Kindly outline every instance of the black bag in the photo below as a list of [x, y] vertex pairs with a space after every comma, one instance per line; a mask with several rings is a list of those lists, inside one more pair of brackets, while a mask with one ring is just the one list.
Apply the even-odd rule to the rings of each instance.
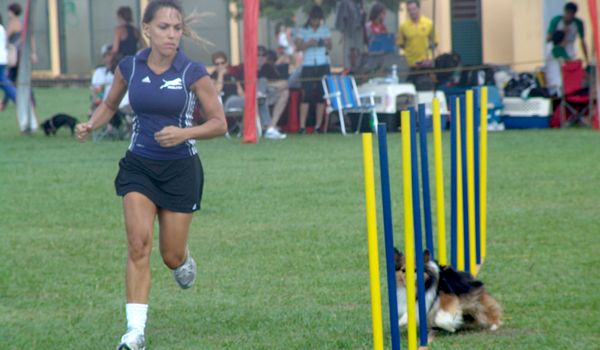
[[494, 68], [490, 66], [477, 66], [477, 68], [468, 66], [464, 66], [462, 70], [459, 85], [468, 87], [475, 86], [480, 86], [491, 85], [495, 84], [494, 77]]
[[504, 88], [504, 92], [506, 97], [519, 97], [526, 98], [530, 96], [531, 91], [540, 87], [538, 83], [533, 75], [529, 73], [521, 73], [516, 77], [510, 80]]

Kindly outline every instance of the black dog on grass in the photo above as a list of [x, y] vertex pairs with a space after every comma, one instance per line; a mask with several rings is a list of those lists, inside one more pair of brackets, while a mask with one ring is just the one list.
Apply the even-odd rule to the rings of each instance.
[[73, 137], [75, 127], [78, 122], [77, 119], [69, 115], [63, 113], [59, 113], [46, 120], [41, 124], [45, 134], [47, 137], [51, 134], [56, 135], [57, 129], [64, 126], [68, 126], [71, 130], [71, 134]]

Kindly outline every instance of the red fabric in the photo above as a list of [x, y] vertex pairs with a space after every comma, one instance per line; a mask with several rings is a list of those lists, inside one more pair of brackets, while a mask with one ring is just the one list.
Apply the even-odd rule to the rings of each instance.
[[585, 78], [585, 72], [583, 66], [582, 60], [572, 60], [570, 61], [565, 61], [561, 67], [562, 74], [563, 80], [563, 87], [565, 96], [570, 95], [582, 89]]
[[299, 129], [299, 107], [302, 94], [301, 90], [295, 89], [290, 89], [290, 94], [287, 107], [288, 111], [287, 123], [284, 127], [284, 131], [290, 133], [296, 133]]
[[367, 32], [369, 35], [376, 34], [383, 34], [387, 33], [387, 29], [384, 23], [378, 23], [370, 21], [366, 23], [367, 28]]
[[259, 0], [244, 0], [244, 12], [243, 16], [244, 22], [244, 40], [243, 61], [246, 68], [244, 71], [245, 91], [245, 107], [243, 125], [243, 143], [257, 143], [256, 120], [256, 91], [257, 79], [256, 75], [257, 67], [257, 44], [258, 30], [259, 4]]
[[582, 94], [584, 95], [574, 95], [566, 96], [565, 99], [566, 102], [577, 104], [587, 104], [589, 101], [589, 96], [586, 94]]
[[560, 106], [557, 106], [554, 111], [549, 122], [549, 127], [552, 128], [560, 128], [561, 126], [561, 110]]

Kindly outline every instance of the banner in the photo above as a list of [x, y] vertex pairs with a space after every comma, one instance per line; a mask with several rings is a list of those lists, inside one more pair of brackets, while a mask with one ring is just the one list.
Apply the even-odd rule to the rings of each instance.
[[257, 46], [258, 30], [259, 8], [259, 0], [244, 0], [244, 6], [243, 19], [244, 23], [243, 48], [244, 76], [245, 84], [245, 97], [244, 102], [245, 106], [243, 125], [243, 143], [257, 143], [257, 116], [256, 94], [257, 80]]
[[33, 10], [36, 0], [28, 0], [25, 7], [20, 43], [19, 64], [17, 80], [17, 116], [21, 132], [33, 132], [37, 130], [39, 124], [37, 120], [31, 98], [31, 73], [32, 69], [31, 54], [31, 45], [33, 26]]

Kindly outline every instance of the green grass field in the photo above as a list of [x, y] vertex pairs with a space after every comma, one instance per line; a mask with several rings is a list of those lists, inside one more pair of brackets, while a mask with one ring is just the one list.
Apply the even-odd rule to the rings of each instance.
[[[190, 248], [199, 264], [199, 280], [192, 290], [179, 290], [168, 269], [162, 265], [156, 239], [152, 259], [153, 282], [146, 335], [149, 349], [368, 349], [372, 347], [370, 300], [360, 137], [333, 134], [296, 136], [278, 142], [266, 141], [256, 145], [242, 145], [239, 139], [200, 142], [198, 146], [204, 166], [206, 179], [202, 212], [196, 213], [190, 235]], [[113, 349], [125, 329], [124, 304], [124, 268], [126, 249], [120, 198], [114, 194], [113, 182], [118, 162], [129, 143], [116, 141], [77, 143], [64, 128], [54, 137], [18, 135], [13, 106], [0, 114], [0, 349]], [[504, 326], [497, 332], [472, 332], [438, 336], [429, 349], [600, 349], [600, 321], [600, 133], [576, 128], [567, 130], [511, 131], [489, 134], [488, 257], [479, 275], [504, 307]], [[37, 89], [40, 120], [58, 112], [68, 112], [84, 119], [88, 101], [86, 89]], [[389, 135], [396, 245], [403, 246], [399, 133]], [[382, 292], [386, 348], [390, 346], [383, 258], [381, 260]], [[380, 252], [383, 257], [382, 223], [379, 214]]]

